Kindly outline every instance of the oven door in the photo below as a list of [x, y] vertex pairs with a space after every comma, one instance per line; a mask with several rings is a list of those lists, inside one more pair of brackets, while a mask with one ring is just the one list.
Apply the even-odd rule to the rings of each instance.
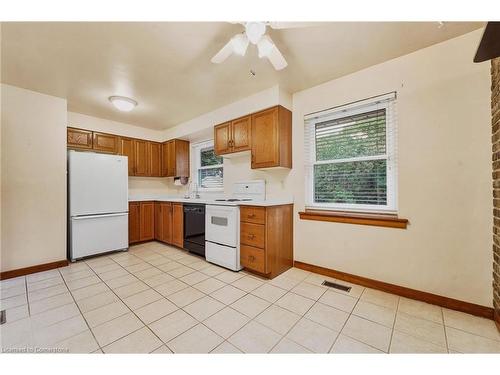
[[239, 219], [239, 206], [226, 206], [206, 205], [205, 224], [205, 240], [228, 246], [234, 247], [238, 247]]

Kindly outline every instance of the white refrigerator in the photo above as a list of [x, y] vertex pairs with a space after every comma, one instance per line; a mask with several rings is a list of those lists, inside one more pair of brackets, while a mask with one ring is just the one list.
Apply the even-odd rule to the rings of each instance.
[[84, 257], [117, 250], [123, 250], [128, 248], [128, 158], [124, 156], [101, 154], [90, 152], [68, 151], [69, 227], [69, 252], [71, 261]]

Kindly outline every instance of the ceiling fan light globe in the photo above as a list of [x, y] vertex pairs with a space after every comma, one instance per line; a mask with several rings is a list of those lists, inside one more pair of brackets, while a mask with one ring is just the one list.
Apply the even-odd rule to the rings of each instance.
[[245, 32], [247, 36], [249, 41], [253, 44], [257, 44], [260, 41], [266, 30], [266, 26], [264, 22], [247, 22], [245, 25]]
[[238, 34], [231, 39], [231, 43], [232, 49], [234, 54], [241, 56], [244, 56], [248, 47], [249, 42], [248, 38], [244, 35], [242, 34]]

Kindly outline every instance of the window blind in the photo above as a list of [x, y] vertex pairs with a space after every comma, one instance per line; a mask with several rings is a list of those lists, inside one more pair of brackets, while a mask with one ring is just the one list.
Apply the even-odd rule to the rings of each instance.
[[376, 211], [391, 212], [396, 211], [397, 176], [395, 110], [395, 93], [393, 93], [306, 116], [305, 123], [306, 188], [307, 194], [306, 207], [318, 209], [334, 209], [360, 211]]

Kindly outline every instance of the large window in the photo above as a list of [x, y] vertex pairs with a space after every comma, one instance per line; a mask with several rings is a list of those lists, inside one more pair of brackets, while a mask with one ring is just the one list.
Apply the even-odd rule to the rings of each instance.
[[205, 142], [193, 145], [193, 150], [195, 169], [195, 177], [194, 181], [198, 184], [198, 188], [202, 190], [212, 190], [214, 191], [223, 189], [223, 161], [222, 157], [215, 155], [213, 141]]
[[306, 206], [310, 208], [351, 211], [388, 212], [396, 212], [397, 194], [396, 182], [397, 178], [395, 119], [394, 113], [395, 97], [393, 93], [306, 116], [306, 139], [307, 199]]

